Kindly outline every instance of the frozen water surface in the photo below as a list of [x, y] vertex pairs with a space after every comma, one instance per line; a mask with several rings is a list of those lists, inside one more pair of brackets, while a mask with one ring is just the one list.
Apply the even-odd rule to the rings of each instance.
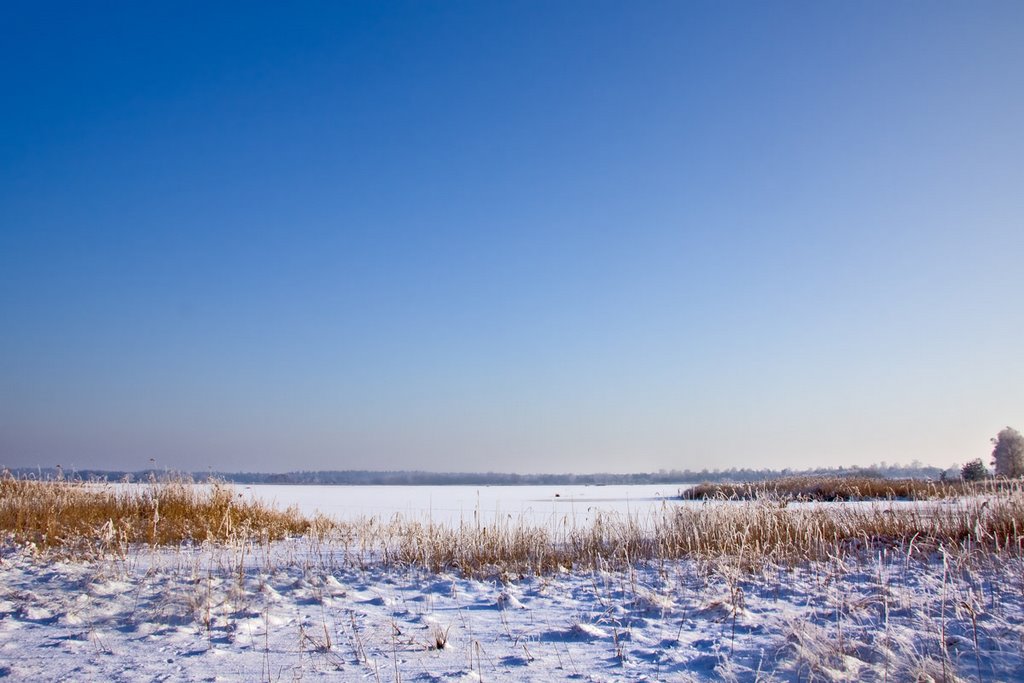
[[599, 512], [647, 515], [667, 505], [680, 505], [679, 495], [688, 485], [542, 486], [345, 486], [281, 485], [234, 485], [240, 493], [285, 507], [295, 505], [305, 514], [321, 513], [341, 520], [353, 520], [364, 517], [388, 518], [398, 514], [409, 519], [449, 524], [472, 523], [490, 524], [497, 520], [521, 521], [543, 525], [562, 522], [567, 519], [580, 523], [589, 521]]

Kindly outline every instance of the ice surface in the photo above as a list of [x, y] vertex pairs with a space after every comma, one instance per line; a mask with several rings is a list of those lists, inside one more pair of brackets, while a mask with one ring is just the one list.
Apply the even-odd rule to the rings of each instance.
[[289, 485], [235, 485], [238, 492], [286, 507], [294, 504], [305, 514], [321, 513], [344, 521], [373, 516], [384, 518], [399, 514], [407, 518], [448, 524], [473, 523], [489, 524], [499, 519], [523, 520], [535, 524], [545, 524], [569, 518], [581, 523], [591, 520], [598, 511], [645, 515], [665, 505], [683, 504], [678, 495], [687, 485], [530, 486], [347, 486]]

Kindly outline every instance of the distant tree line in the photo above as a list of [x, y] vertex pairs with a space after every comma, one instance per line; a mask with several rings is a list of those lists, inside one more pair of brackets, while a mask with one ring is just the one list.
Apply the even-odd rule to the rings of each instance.
[[646, 473], [537, 474], [404, 471], [343, 470], [297, 471], [282, 473], [244, 472], [181, 472], [151, 469], [130, 472], [92, 469], [70, 471], [59, 468], [14, 468], [7, 470], [14, 476], [44, 479], [71, 478], [86, 481], [150, 481], [185, 476], [197, 481], [217, 479], [239, 484], [369, 485], [612, 485], [635, 484], [692, 484], [704, 482], [738, 483], [770, 480], [795, 476], [843, 476], [889, 478], [939, 479], [944, 469], [915, 462], [908, 466], [880, 464], [869, 467], [818, 468], [801, 470], [787, 469], [780, 470], [740, 468], [689, 470], [664, 470]]
[[[796, 476], [821, 477], [861, 477], [891, 479], [959, 479], [974, 481], [989, 478], [990, 472], [980, 458], [945, 469], [925, 465], [916, 460], [909, 465], [888, 464], [884, 461], [867, 467], [816, 468], [803, 470], [738, 468], [690, 470], [662, 470], [646, 473], [537, 474], [406, 471], [338, 470], [296, 471], [281, 473], [245, 472], [177, 472], [152, 468], [133, 472], [89, 469], [67, 471], [59, 465], [49, 468], [0, 468], [3, 473], [22, 478], [55, 479], [69, 478], [86, 481], [144, 481], [186, 477], [196, 481], [215, 479], [241, 484], [374, 485], [474, 485], [588, 485], [738, 483], [765, 481]], [[1008, 426], [992, 439], [992, 464], [996, 477], [1024, 477], [1024, 435]]]

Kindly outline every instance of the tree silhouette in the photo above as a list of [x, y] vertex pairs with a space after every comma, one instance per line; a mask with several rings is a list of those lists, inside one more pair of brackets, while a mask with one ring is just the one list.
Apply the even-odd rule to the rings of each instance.
[[989, 473], [982, 460], [979, 458], [965, 464], [961, 469], [961, 478], [965, 481], [980, 481], [985, 479]]
[[997, 476], [1018, 477], [1024, 475], [1024, 437], [1016, 430], [1010, 427], [1006, 427], [991, 441], [994, 445], [992, 456], [992, 462]]

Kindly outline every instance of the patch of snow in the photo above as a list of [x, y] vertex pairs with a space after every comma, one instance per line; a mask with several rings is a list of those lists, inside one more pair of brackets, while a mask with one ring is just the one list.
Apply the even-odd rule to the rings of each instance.
[[345, 550], [299, 538], [272, 544], [257, 557], [228, 548], [132, 550], [130, 560], [54, 562], [27, 549], [5, 548], [0, 565], [0, 674], [15, 680], [165, 680], [245, 681], [266, 679], [419, 681], [575, 679], [593, 681], [674, 680], [796, 681], [974, 679], [1024, 682], [1024, 559], [982, 556], [966, 562], [920, 561], [882, 551], [874, 559], [833, 561], [745, 573], [727, 562], [677, 560], [618, 570], [567, 570], [551, 575], [502, 581], [346, 560]]

